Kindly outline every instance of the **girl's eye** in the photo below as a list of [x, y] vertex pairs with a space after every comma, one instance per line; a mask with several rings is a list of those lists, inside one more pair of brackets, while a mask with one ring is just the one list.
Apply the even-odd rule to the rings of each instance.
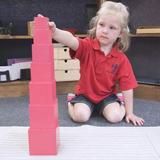
[[99, 23], [100, 26], [104, 26], [104, 24], [103, 23]]
[[112, 26], [110, 26], [110, 29], [116, 29], [116, 27]]

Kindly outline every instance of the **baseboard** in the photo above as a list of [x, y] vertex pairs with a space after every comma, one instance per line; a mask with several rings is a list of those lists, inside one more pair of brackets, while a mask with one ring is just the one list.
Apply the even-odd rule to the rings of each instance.
[[7, 97], [15, 97], [24, 96], [28, 95], [28, 83], [30, 82], [26, 81], [14, 81], [12, 82], [0, 83], [0, 98]]
[[[0, 83], [0, 98], [7, 97], [12, 97], [27, 96], [29, 94], [29, 90], [28, 85], [29, 87], [29, 81], [14, 81], [12, 82]], [[74, 89], [77, 82], [75, 81], [71, 81], [67, 82], [57, 82], [56, 85], [57, 94], [62, 94], [72, 92], [74, 92]]]
[[134, 92], [134, 96], [137, 98], [146, 99], [151, 100], [160, 101], [160, 86], [156, 85], [140, 84], [139, 83], [139, 87], [136, 88]]
[[[29, 82], [27, 81], [16, 81], [12, 82], [0, 83], [0, 98], [5, 97], [12, 97], [27, 96], [29, 93], [28, 86]], [[151, 100], [160, 101], [160, 86], [152, 85], [143, 84], [139, 84], [139, 87], [136, 88], [134, 92], [134, 97], [137, 98], [146, 99]], [[77, 81], [70, 81], [66, 82], [57, 82], [56, 84], [57, 94], [61, 94], [70, 93], [68, 92], [74, 93], [75, 89], [75, 84], [76, 86]]]

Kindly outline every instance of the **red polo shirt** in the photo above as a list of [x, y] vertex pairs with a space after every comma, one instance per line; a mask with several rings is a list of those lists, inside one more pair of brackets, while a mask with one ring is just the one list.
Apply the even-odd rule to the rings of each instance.
[[95, 38], [94, 40], [90, 38], [80, 39], [79, 37], [79, 46], [77, 50], [77, 51], [70, 50], [71, 59], [72, 58], [76, 58], [80, 60], [80, 75], [81, 73], [80, 79], [76, 87], [76, 94], [82, 94], [89, 98], [93, 103], [97, 103], [106, 97], [114, 93], [116, 93], [116, 84], [118, 81], [121, 91], [132, 89], [138, 86], [130, 63], [126, 55], [120, 51], [119, 51], [115, 48], [112, 49], [110, 53], [106, 56], [104, 54], [100, 49], [100, 47], [99, 43]]

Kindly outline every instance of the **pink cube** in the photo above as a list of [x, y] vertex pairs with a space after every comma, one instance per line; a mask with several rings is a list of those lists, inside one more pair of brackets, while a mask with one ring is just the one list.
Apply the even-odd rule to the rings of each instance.
[[30, 120], [30, 127], [33, 128], [52, 128], [57, 127], [58, 123], [58, 114], [57, 105], [56, 101], [53, 105], [49, 106], [41, 106], [39, 105], [35, 106], [31, 105], [29, 106]]
[[47, 29], [49, 29], [49, 18], [45, 17], [40, 17], [38, 16], [34, 18], [34, 28]]
[[53, 45], [48, 44], [42, 45], [37, 45], [33, 44], [32, 47], [32, 61], [35, 62], [42, 63], [40, 62], [45, 63], [53, 63]]
[[29, 128], [28, 132], [29, 138], [29, 151], [30, 155], [55, 155], [57, 154], [57, 150], [59, 143], [59, 132], [58, 128], [38, 129], [33, 128]]
[[56, 98], [56, 84], [53, 80], [52, 82], [31, 82], [29, 83], [30, 99], [30, 104], [35, 105], [41, 104], [42, 105], [51, 105], [55, 102]]
[[34, 61], [31, 65], [31, 78], [32, 82], [46, 82], [50, 81], [50, 82], [54, 80], [54, 74], [53, 67], [53, 63], [34, 63]]
[[36, 44], [40, 44], [38, 45], [43, 44], [52, 44], [52, 35], [51, 30], [47, 29], [34, 29], [34, 34], [33, 32], [34, 36], [33, 43]]

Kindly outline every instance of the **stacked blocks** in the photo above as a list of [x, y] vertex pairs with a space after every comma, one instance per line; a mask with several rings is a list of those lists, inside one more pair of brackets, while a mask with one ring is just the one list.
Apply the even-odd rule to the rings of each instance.
[[29, 90], [30, 94], [29, 96], [30, 102], [29, 106], [30, 122], [30, 127], [28, 131], [29, 139], [29, 149], [30, 155], [56, 155], [59, 142], [58, 121], [58, 113], [56, 93], [56, 84], [54, 76], [53, 52], [52, 36], [51, 31], [48, 24], [49, 22], [48, 18], [44, 17], [35, 17], [34, 22], [34, 36], [32, 48], [32, 53], [31, 76], [31, 81], [29, 85]]

